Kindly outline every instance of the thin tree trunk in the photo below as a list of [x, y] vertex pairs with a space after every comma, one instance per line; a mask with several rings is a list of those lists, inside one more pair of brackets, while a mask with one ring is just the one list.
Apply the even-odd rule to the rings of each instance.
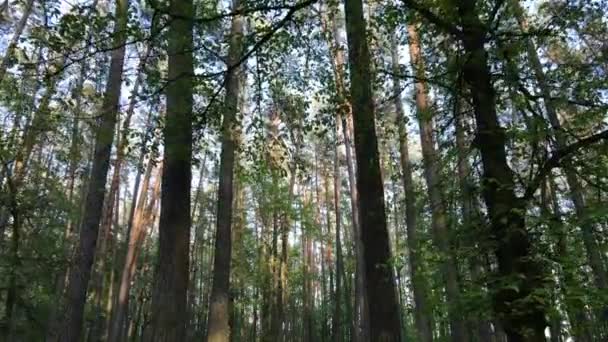
[[[405, 115], [401, 98], [401, 88], [399, 80], [395, 77], [393, 80], [393, 94], [397, 116], [397, 123], [399, 139], [400, 163], [405, 196], [407, 243], [408, 247], [410, 275], [414, 300], [414, 317], [418, 339], [422, 342], [433, 342], [431, 314], [431, 308], [428, 297], [427, 290], [429, 286], [426, 279], [422, 273], [422, 260], [420, 256], [420, 249], [418, 239], [416, 196], [412, 174], [412, 167], [409, 155], [409, 151], [408, 134], [406, 126], [407, 119]], [[393, 70], [396, 75], [399, 71], [399, 58], [396, 41], [393, 42], [392, 56]], [[396, 40], [395, 36], [392, 40]]]
[[[312, 246], [311, 237], [309, 232], [302, 230], [303, 279], [303, 326], [302, 324], [303, 332], [303, 342], [313, 342], [312, 304], [312, 290], [311, 281]], [[304, 205], [310, 204], [312, 195], [308, 194], [305, 199], [308, 203]]]
[[34, 0], [27, 0], [22, 16], [16, 26], [15, 30], [0, 64], [0, 81], [3, 80], [11, 58], [14, 51], [27, 23], [28, 18], [32, 12]]
[[136, 166], [136, 171], [135, 182], [134, 182], [132, 195], [133, 197], [131, 205], [129, 210], [129, 214], [127, 222], [127, 229], [126, 236], [129, 238], [135, 216], [135, 211], [137, 203], [140, 190], [140, 185], [143, 166], [144, 160], [146, 153], [146, 145], [153, 134], [150, 132], [154, 129], [152, 123], [152, 113], [153, 112], [149, 111], [147, 116], [146, 123], [146, 132], [143, 139], [141, 143], [142, 145], [139, 157]]
[[[233, 186], [235, 155], [235, 150], [238, 137], [236, 132], [238, 123], [238, 102], [240, 86], [240, 78], [237, 66], [241, 54], [244, 23], [242, 16], [232, 16], [232, 23], [228, 61], [228, 71], [226, 77], [226, 95], [224, 101], [224, 116], [222, 126], [222, 147], [220, 164], [217, 209], [217, 227], [215, 245], [213, 276], [213, 281], [209, 311], [207, 342], [229, 342], [231, 332], [229, 323], [230, 311], [230, 266], [232, 248], [231, 231], [234, 191]], [[235, 11], [240, 8], [240, 0], [233, 0], [232, 6]]]
[[342, 116], [342, 126], [345, 128], [343, 133], [344, 137], [349, 185], [349, 190], [351, 206], [352, 233], [354, 242], [354, 249], [356, 262], [355, 279], [355, 297], [354, 310], [355, 337], [357, 342], [364, 342], [369, 341], [369, 335], [370, 329], [369, 324], [369, 311], [365, 281], [366, 277], [365, 262], [361, 237], [361, 226], [359, 222], [360, 212], [358, 200], [358, 193], [355, 172], [355, 162], [353, 157], [351, 140], [353, 129], [348, 116]]
[[391, 258], [389, 239], [387, 228], [383, 187], [380, 171], [375, 125], [374, 108], [371, 86], [370, 58], [366, 38], [366, 26], [363, 15], [363, 5], [361, 0], [345, 0], [346, 27], [349, 51], [349, 61], [351, 72], [351, 92], [357, 161], [357, 193], [365, 195], [358, 198], [361, 236], [365, 263], [366, 289], [368, 304], [370, 328], [370, 339], [375, 342], [386, 342], [401, 341], [400, 330], [400, 320], [393, 271], [389, 265]]
[[[49, 120], [48, 115], [50, 102], [55, 92], [58, 81], [58, 77], [47, 73], [44, 82], [46, 87], [46, 91], [40, 101], [39, 105], [24, 129], [22, 146], [18, 149], [15, 157], [11, 180], [12, 184], [16, 191], [20, 191], [21, 187], [26, 175], [34, 148], [38, 145], [40, 136], [48, 130]], [[11, 213], [0, 207], [0, 251], [2, 248], [4, 235]], [[56, 66], [60, 67], [65, 63], [62, 58]]]
[[168, 31], [168, 83], [166, 89], [167, 112], [164, 131], [164, 152], [159, 233], [159, 246], [158, 267], [153, 291], [151, 333], [149, 340], [155, 342], [164, 342], [181, 341], [185, 339], [188, 319], [187, 309], [187, 293], [189, 274], [190, 218], [190, 197], [192, 146], [193, 66], [193, 22], [189, 18], [193, 12], [192, 0], [171, 0], [168, 11], [175, 16], [170, 23]]
[[417, 80], [415, 86], [415, 97], [418, 121], [420, 128], [420, 136], [423, 158], [424, 172], [431, 208], [431, 218], [433, 230], [434, 242], [442, 260], [440, 268], [446, 292], [451, 340], [456, 342], [469, 340], [460, 305], [460, 291], [458, 281], [458, 265], [450, 245], [447, 218], [444, 197], [441, 191], [441, 185], [438, 154], [435, 148], [434, 129], [431, 107], [428, 98], [427, 84], [423, 81], [425, 77], [424, 63], [421, 52], [420, 39], [415, 24], [408, 24], [409, 48], [412, 67]]
[[109, 341], [120, 341], [124, 340], [124, 332], [129, 302], [129, 295], [131, 284], [134, 278], [137, 267], [137, 259], [141, 245], [145, 237], [145, 231], [146, 218], [150, 215], [149, 211], [153, 209], [154, 201], [157, 195], [157, 192], [160, 187], [160, 171], [157, 177], [153, 192], [153, 196], [147, 208], [146, 206], [148, 189], [153, 167], [155, 163], [154, 159], [150, 159], [143, 181], [142, 188], [142, 192], [137, 205], [133, 228], [130, 233], [127, 252], [121, 274], [117, 305], [112, 315], [112, 321], [110, 325]]
[[67, 296], [66, 316], [60, 336], [60, 341], [79, 341], [81, 337], [83, 315], [87, 290], [96, 249], [97, 238], [102, 211], [102, 206], [105, 196], [105, 186], [116, 122], [120, 97], [125, 51], [128, 0], [118, 0], [116, 8], [116, 24], [114, 32], [114, 48], [111, 60], [106, 93], [102, 109], [101, 122], [96, 135], [93, 163], [85, 207], [79, 245], [77, 250], [73, 269], [70, 274]]
[[338, 143], [338, 139], [340, 131], [340, 118], [337, 116], [336, 125], [336, 132], [335, 136], [336, 140], [334, 148], [334, 173], [333, 177], [334, 185], [334, 201], [335, 223], [335, 252], [336, 256], [335, 277], [334, 308], [332, 326], [333, 342], [339, 342], [343, 341], [342, 326], [342, 314], [341, 310], [342, 288], [342, 281], [341, 277], [343, 272], [342, 249], [341, 234], [341, 219], [340, 200], [341, 182]]

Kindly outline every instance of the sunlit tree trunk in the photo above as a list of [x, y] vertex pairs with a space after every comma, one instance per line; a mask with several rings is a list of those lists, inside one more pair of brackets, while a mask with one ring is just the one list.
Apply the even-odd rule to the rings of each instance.
[[118, 294], [118, 301], [113, 313], [108, 340], [111, 341], [120, 341], [124, 339], [125, 333], [126, 318], [129, 304], [129, 296], [131, 285], [137, 269], [137, 260], [146, 231], [147, 218], [151, 215], [150, 211], [154, 209], [155, 201], [160, 188], [160, 171], [156, 178], [152, 198], [147, 206], [148, 189], [150, 180], [155, 163], [154, 159], [150, 159], [147, 166], [142, 185], [142, 193], [139, 199], [136, 207], [134, 223], [130, 233], [127, 251], [120, 278]]

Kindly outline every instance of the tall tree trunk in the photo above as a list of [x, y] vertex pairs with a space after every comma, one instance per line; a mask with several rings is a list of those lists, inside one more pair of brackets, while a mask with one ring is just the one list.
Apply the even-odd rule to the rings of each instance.
[[492, 238], [495, 244], [499, 275], [502, 281], [497, 282], [493, 291], [494, 310], [501, 321], [510, 341], [544, 341], [544, 329], [547, 325], [545, 317], [545, 303], [530, 295], [546, 287], [544, 277], [543, 267], [533, 254], [530, 235], [525, 224], [525, 216], [526, 203], [516, 196], [513, 172], [507, 162], [505, 133], [498, 120], [495, 104], [495, 96], [492, 84], [487, 53], [484, 46], [486, 33], [485, 28], [478, 16], [476, 0], [462, 0], [454, 3], [462, 28], [462, 41], [466, 53], [462, 70], [464, 79], [470, 88], [477, 126], [476, 147], [480, 150], [483, 167], [482, 182], [484, 199], [488, 208]]
[[125, 49], [128, 4], [127, 0], [118, 0], [116, 8], [116, 25], [114, 31], [114, 41], [106, 92], [102, 108], [101, 121], [96, 136], [94, 157], [85, 205], [84, 215], [80, 233], [80, 240], [77, 249], [73, 268], [70, 273], [66, 302], [66, 316], [60, 336], [60, 341], [79, 341], [81, 337], [83, 315], [88, 284], [95, 255], [99, 227], [105, 195], [105, 186], [118, 111], [121, 89]]
[[352, 130], [352, 125], [350, 121], [351, 109], [351, 105], [348, 101], [347, 91], [345, 85], [344, 67], [345, 61], [343, 46], [340, 40], [340, 26], [338, 21], [340, 17], [340, 10], [336, 7], [332, 6], [328, 8], [334, 19], [322, 18], [322, 23], [328, 27], [325, 28], [329, 35], [329, 39], [328, 44], [331, 46], [332, 64], [336, 86], [336, 90], [339, 101], [339, 105], [336, 119], [340, 121], [343, 129], [343, 137], [345, 146], [351, 208], [351, 226], [356, 265], [355, 280], [355, 316], [351, 323], [351, 327], [355, 341], [365, 341], [369, 340], [369, 330], [368, 309], [365, 290], [365, 268], [362, 247], [356, 184], [351, 142]]
[[[312, 295], [312, 274], [311, 270], [312, 258], [312, 239], [311, 234], [303, 229], [302, 232], [303, 276], [303, 322], [302, 326], [303, 330], [303, 342], [313, 342], [313, 325], [312, 308], [313, 304]], [[305, 194], [306, 198], [304, 199], [309, 203], [305, 203], [305, 206], [312, 202], [312, 195], [309, 191], [309, 194]]]
[[181, 341], [185, 339], [188, 319], [187, 309], [187, 293], [189, 274], [190, 218], [190, 197], [192, 146], [193, 66], [193, 22], [189, 18], [193, 12], [192, 0], [170, 0], [169, 13], [174, 15], [168, 30], [168, 84], [166, 88], [167, 111], [164, 132], [164, 150], [159, 231], [159, 246], [158, 267], [153, 291], [151, 333], [149, 340], [155, 342]]
[[[237, 113], [240, 84], [239, 83], [240, 78], [237, 66], [242, 50], [242, 38], [244, 26], [244, 22], [241, 16], [237, 15], [232, 18], [228, 61], [228, 71], [226, 75], [226, 93], [224, 103], [224, 116], [222, 126], [222, 147], [220, 164], [217, 209], [217, 228], [215, 244], [213, 275], [213, 281], [209, 311], [207, 342], [228, 342], [230, 338], [230, 327], [229, 323], [230, 311], [230, 267], [232, 243], [231, 238], [231, 229], [233, 205], [233, 186], [235, 155], [235, 150], [238, 137], [236, 132], [238, 123]], [[232, 6], [235, 11], [240, 8], [240, 0], [233, 0]]]
[[340, 131], [340, 118], [337, 116], [336, 125], [336, 132], [335, 136], [336, 140], [334, 148], [334, 173], [333, 177], [334, 187], [334, 201], [335, 223], [335, 253], [336, 257], [335, 276], [334, 307], [332, 326], [333, 342], [339, 342], [343, 341], [342, 326], [342, 314], [341, 310], [342, 288], [342, 281], [341, 277], [343, 272], [342, 247], [341, 236], [341, 221], [340, 198], [341, 184], [339, 155], [338, 144], [338, 139]]
[[[107, 198], [114, 199], [119, 190], [120, 180], [122, 168], [129, 143], [130, 125], [136, 106], [142, 76], [149, 52], [147, 47], [137, 69], [137, 74], [122, 127], [121, 133], [117, 143], [116, 156], [113, 173]], [[102, 218], [101, 225], [102, 234], [100, 244], [100, 255], [104, 255], [106, 247], [106, 239], [111, 233], [112, 218], [114, 215], [114, 205], [113, 201], [106, 201], [105, 206], [103, 210], [104, 214]]]
[[23, 12], [22, 16], [16, 26], [12, 37], [7, 47], [5, 54], [2, 59], [0, 63], [0, 81], [3, 80], [11, 58], [14, 51], [27, 23], [27, 21], [33, 9], [34, 0], [27, 0]]
[[365, 262], [366, 290], [368, 302], [370, 329], [370, 340], [380, 342], [401, 341], [400, 330], [400, 320], [393, 273], [390, 264], [391, 257], [382, 181], [381, 177], [375, 126], [374, 107], [371, 86], [370, 59], [366, 38], [366, 26], [363, 15], [363, 5], [361, 0], [346, 0], [345, 5], [347, 38], [349, 50], [349, 63], [350, 67], [352, 108], [355, 134], [355, 147], [357, 159], [357, 185], [358, 193], [363, 195], [358, 197], [361, 235]]
[[366, 288], [365, 262], [362, 241], [362, 235], [360, 221], [360, 211], [355, 172], [355, 162], [353, 157], [351, 140], [353, 129], [348, 116], [342, 116], [342, 122], [346, 155], [348, 179], [349, 179], [349, 189], [351, 209], [352, 232], [354, 243], [354, 249], [356, 266], [355, 275], [355, 294], [354, 313], [355, 335], [356, 341], [361, 342], [369, 341], [369, 334], [370, 330], [368, 298], [365, 288]]
[[[397, 125], [399, 136], [400, 163], [405, 196], [407, 241], [409, 258], [410, 273], [412, 288], [414, 299], [414, 317], [418, 339], [422, 342], [429, 342], [433, 340], [431, 314], [431, 308], [428, 297], [427, 290], [429, 286], [426, 279], [422, 273], [422, 260], [420, 256], [420, 249], [418, 241], [416, 197], [412, 174], [412, 167], [409, 155], [409, 149], [408, 134], [406, 125], [407, 119], [404, 112], [401, 96], [402, 91], [399, 80], [395, 77], [393, 80], [393, 95], [397, 119]], [[399, 58], [397, 40], [396, 34], [393, 38], [392, 56], [393, 72], [399, 74]]]
[[415, 86], [415, 97], [420, 133], [425, 178], [431, 207], [431, 214], [434, 242], [441, 257], [441, 271], [446, 291], [451, 340], [454, 342], [465, 341], [469, 339], [460, 306], [460, 291], [458, 281], [458, 264], [450, 245], [448, 225], [444, 197], [441, 191], [441, 185], [439, 165], [439, 157], [435, 148], [434, 127], [431, 107], [429, 102], [427, 84], [423, 81], [425, 77], [424, 62], [422, 58], [420, 39], [415, 24], [409, 24], [407, 28], [409, 39], [410, 60], [417, 80]]

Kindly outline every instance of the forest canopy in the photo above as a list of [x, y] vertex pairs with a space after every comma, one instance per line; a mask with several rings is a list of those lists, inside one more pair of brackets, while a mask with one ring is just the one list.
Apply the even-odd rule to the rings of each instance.
[[500, 342], [594, 342], [608, 339], [608, 1], [597, 0], [0, 0], [0, 341], [113, 341], [399, 342], [403, 341]]

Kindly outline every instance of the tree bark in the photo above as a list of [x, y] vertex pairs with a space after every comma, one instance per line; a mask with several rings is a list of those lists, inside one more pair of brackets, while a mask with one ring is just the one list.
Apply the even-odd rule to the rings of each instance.
[[185, 339], [188, 318], [187, 309], [187, 293], [189, 274], [190, 220], [190, 197], [192, 146], [193, 66], [193, 21], [188, 19], [193, 13], [192, 0], [171, 0], [168, 13], [173, 16], [168, 29], [168, 77], [166, 91], [167, 112], [164, 130], [164, 150], [159, 231], [159, 246], [158, 267], [153, 291], [150, 341], [157, 342], [181, 341]]
[[359, 213], [357, 201], [357, 192], [351, 142], [352, 129], [352, 125], [349, 119], [351, 118], [351, 105], [349, 102], [345, 85], [344, 66], [345, 62], [344, 49], [340, 40], [339, 9], [336, 7], [329, 7], [334, 19], [322, 18], [322, 22], [326, 27], [325, 29], [330, 37], [328, 43], [331, 48], [332, 65], [336, 87], [336, 91], [339, 101], [336, 120], [341, 121], [344, 143], [345, 146], [351, 208], [351, 229], [352, 233], [356, 267], [355, 278], [355, 311], [354, 318], [351, 323], [352, 334], [355, 341], [365, 341], [369, 340], [369, 322], [367, 318], [369, 316], [365, 291], [365, 270], [363, 257], [359, 219]]
[[522, 199], [516, 196], [513, 172], [507, 162], [505, 133], [498, 120], [495, 102], [495, 96], [490, 73], [487, 53], [484, 46], [486, 31], [477, 13], [477, 2], [473, 0], [462, 0], [453, 4], [459, 16], [462, 29], [462, 41], [466, 53], [462, 67], [463, 76], [470, 89], [477, 126], [476, 137], [476, 147], [480, 150], [483, 167], [482, 182], [484, 199], [488, 208], [492, 237], [498, 262], [498, 271], [502, 281], [495, 283], [493, 291], [494, 310], [501, 322], [510, 341], [544, 341], [544, 328], [548, 325], [545, 318], [545, 304], [540, 300], [531, 296], [532, 292], [536, 292], [546, 287], [544, 277], [543, 267], [533, 254], [531, 238], [525, 224], [525, 213], [526, 205]]
[[385, 209], [383, 186], [381, 177], [375, 126], [374, 108], [371, 84], [370, 59], [366, 38], [366, 26], [363, 15], [363, 5], [361, 0], [346, 0], [345, 5], [347, 38], [349, 50], [349, 63], [350, 67], [352, 108], [355, 134], [355, 147], [357, 159], [357, 184], [359, 209], [361, 236], [365, 263], [366, 289], [368, 304], [370, 328], [370, 340], [380, 342], [401, 341], [400, 330], [400, 320], [393, 272], [390, 264], [391, 256]]
[[[242, 50], [242, 39], [244, 24], [242, 16], [237, 15], [232, 17], [228, 63], [228, 71], [226, 75], [226, 93], [224, 101], [224, 116], [222, 126], [222, 147], [220, 164], [217, 209], [217, 227], [215, 245], [213, 276], [213, 281], [209, 311], [207, 342], [229, 342], [231, 333], [229, 323], [230, 311], [230, 267], [232, 243], [231, 238], [231, 231], [233, 204], [233, 186], [235, 155], [235, 150], [237, 142], [238, 108], [238, 102], [240, 86], [240, 78], [237, 66]], [[240, 6], [240, 0], [233, 0], [232, 4], [233, 10], [238, 10]]]

